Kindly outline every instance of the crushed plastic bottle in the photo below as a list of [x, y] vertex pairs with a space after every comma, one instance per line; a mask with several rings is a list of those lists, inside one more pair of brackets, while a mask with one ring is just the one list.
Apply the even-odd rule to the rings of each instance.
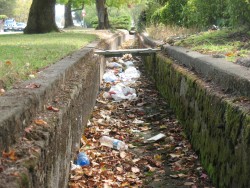
[[88, 156], [83, 152], [79, 152], [77, 156], [76, 164], [82, 166], [86, 166], [90, 165], [90, 162]]
[[102, 145], [106, 146], [112, 148], [113, 148], [120, 151], [123, 151], [128, 149], [128, 147], [123, 141], [119, 140], [106, 136], [102, 136], [100, 139], [101, 146]]

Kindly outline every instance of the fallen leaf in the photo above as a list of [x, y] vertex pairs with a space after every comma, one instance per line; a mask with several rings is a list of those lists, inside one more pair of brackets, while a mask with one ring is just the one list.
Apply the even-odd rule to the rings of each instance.
[[118, 175], [116, 176], [115, 176], [117, 180], [121, 182], [125, 180], [124, 179], [122, 176]]
[[201, 177], [200, 175], [200, 178], [207, 179], [208, 177], [205, 173], [202, 173]]
[[182, 155], [179, 154], [169, 154], [171, 158], [178, 158]]
[[11, 159], [12, 161], [16, 161], [17, 159], [16, 155], [14, 150], [10, 150], [9, 152], [4, 152], [3, 150], [2, 155], [2, 157]]
[[132, 166], [131, 171], [135, 173], [139, 173], [140, 171], [141, 170], [137, 167], [133, 167]]
[[120, 156], [123, 160], [126, 156], [126, 152], [122, 151], [120, 152]]
[[162, 156], [158, 154], [154, 155], [154, 160], [159, 161], [163, 160], [162, 159]]
[[234, 56], [235, 54], [233, 52], [229, 52], [225, 54], [225, 56], [230, 57]]
[[12, 62], [8, 60], [4, 63], [9, 66], [12, 65]]
[[141, 131], [146, 131], [150, 129], [148, 126], [143, 126], [145, 127], [140, 127]]
[[24, 87], [27, 88], [32, 89], [36, 88], [40, 88], [41, 84], [31, 83], [28, 85]]
[[180, 177], [177, 175], [170, 175], [170, 177], [176, 179]]
[[121, 174], [123, 172], [123, 168], [121, 167], [116, 167], [117, 171], [119, 171]]
[[52, 106], [48, 106], [47, 109], [48, 110], [55, 112], [58, 112], [59, 110], [59, 109]]
[[177, 175], [180, 177], [181, 178], [189, 177], [185, 174], [181, 173]]
[[186, 186], [190, 186], [194, 184], [193, 182], [185, 182], [184, 185]]
[[39, 125], [47, 125], [47, 122], [41, 119], [37, 119], [33, 121], [36, 123], [34, 124]]
[[128, 182], [124, 182], [120, 185], [123, 187], [127, 187], [130, 186], [130, 183]]

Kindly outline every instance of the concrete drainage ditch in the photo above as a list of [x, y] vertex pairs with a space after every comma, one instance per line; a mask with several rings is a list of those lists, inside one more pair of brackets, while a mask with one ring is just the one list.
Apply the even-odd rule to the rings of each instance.
[[[10, 91], [0, 98], [1, 113], [0, 122], [0, 148], [2, 152], [0, 167], [0, 187], [67, 187], [70, 168], [69, 162], [72, 157], [72, 148], [79, 142], [83, 129], [82, 125], [86, 125], [94, 105], [99, 88], [101, 77], [105, 67], [104, 61], [93, 54], [94, 48], [115, 49], [124, 41], [125, 34], [114, 34], [109, 40], [93, 43], [78, 52], [45, 70], [39, 78], [22, 83], [17, 88]], [[249, 95], [249, 70], [233, 65], [229, 65], [224, 62], [220, 64], [219, 59], [215, 60], [187, 50], [169, 46], [163, 46], [162, 53], [144, 58], [145, 66], [149, 76], [153, 79], [158, 90], [167, 101], [181, 123], [194, 149], [198, 153], [203, 166], [216, 187], [249, 187], [250, 163], [249, 157], [250, 152], [249, 141], [250, 134]], [[139, 36], [139, 47], [154, 47], [158, 44], [144, 36]], [[35, 89], [27, 89], [26, 86], [34, 83], [42, 86]], [[182, 185], [185, 186], [194, 186], [192, 184]], [[173, 61], [173, 56], [177, 61]]]

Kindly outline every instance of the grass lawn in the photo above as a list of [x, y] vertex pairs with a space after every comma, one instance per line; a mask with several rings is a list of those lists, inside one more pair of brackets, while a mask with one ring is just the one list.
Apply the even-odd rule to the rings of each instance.
[[249, 31], [245, 29], [232, 30], [226, 29], [221, 30], [203, 32], [198, 34], [192, 35], [182, 40], [176, 42], [175, 45], [183, 46], [202, 53], [207, 54], [218, 54], [223, 55], [227, 58], [226, 59], [233, 62], [238, 58], [247, 56], [250, 52], [250, 33]]
[[2, 84], [6, 89], [12, 88], [10, 87], [16, 82], [28, 79], [34, 75], [40, 70], [45, 67], [56, 62], [62, 58], [83, 47], [87, 44], [96, 39], [97, 37], [96, 35], [88, 34], [81, 32], [71, 32], [66, 32], [57, 33], [41, 34], [32, 35], [16, 34], [12, 34], [0, 35], [0, 88]]

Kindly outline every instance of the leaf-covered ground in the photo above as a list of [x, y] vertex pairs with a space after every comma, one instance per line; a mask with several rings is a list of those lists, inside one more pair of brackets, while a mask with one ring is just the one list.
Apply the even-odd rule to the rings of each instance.
[[[91, 163], [90, 166], [86, 166], [72, 170], [70, 178], [69, 187], [74, 188], [92, 188], [127, 187], [160, 188], [189, 187], [193, 188], [204, 187], [213, 187], [206, 173], [200, 164], [198, 156], [194, 152], [183, 131], [182, 127], [169, 107], [166, 101], [161, 97], [153, 84], [144, 73], [143, 63], [137, 60], [135, 65], [141, 72], [141, 76], [135, 83], [129, 86], [136, 89], [137, 99], [133, 100], [124, 100], [120, 102], [115, 102], [111, 99], [107, 99], [103, 97], [103, 93], [108, 91], [112, 84], [108, 83], [104, 83], [101, 87], [99, 96], [91, 118], [85, 130], [80, 151], [84, 151], [89, 157]], [[99, 140], [102, 134], [124, 141], [130, 148], [125, 151], [119, 151], [100, 145]], [[160, 133], [166, 136], [155, 142], [148, 142], [147, 139]]]

